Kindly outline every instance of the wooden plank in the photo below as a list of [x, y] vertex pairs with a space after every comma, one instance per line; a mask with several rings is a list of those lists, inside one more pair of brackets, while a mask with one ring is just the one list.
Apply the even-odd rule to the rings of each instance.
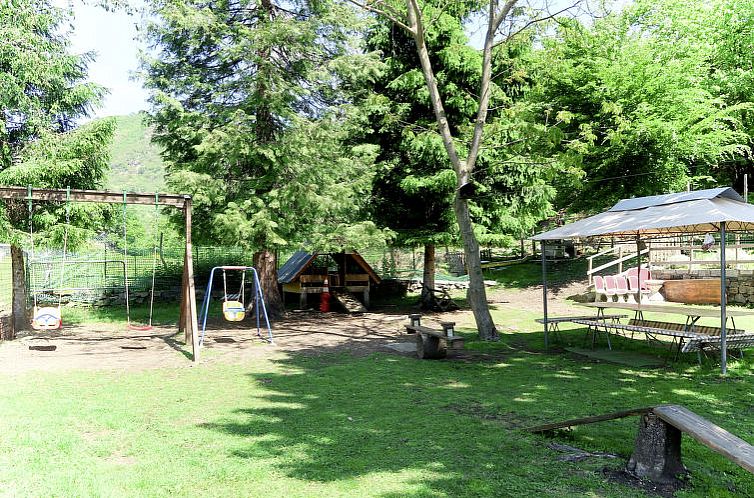
[[[123, 204], [123, 192], [70, 189], [70, 198], [71, 202], [93, 202]], [[64, 189], [32, 189], [32, 200], [63, 202], [67, 199], [68, 191]], [[157, 204], [179, 208], [184, 208], [191, 195], [183, 194], [158, 194]], [[0, 187], [0, 199], [28, 200], [28, 187], [13, 187]], [[127, 193], [126, 204], [155, 205], [155, 193]]]
[[573, 419], [531, 427], [525, 430], [536, 433], [575, 426], [582, 425], [623, 418], [636, 415], [642, 415], [652, 410], [653, 407], [644, 407], [614, 412], [600, 415]]
[[693, 304], [715, 304], [719, 305], [721, 300], [721, 290], [720, 279], [684, 279], [680, 280], [666, 280], [662, 286], [661, 293], [664, 297], [666, 301]]
[[412, 331], [417, 333], [429, 335], [444, 339], [452, 343], [456, 341], [462, 341], [465, 339], [461, 336], [447, 337], [443, 331], [439, 331], [431, 328], [419, 325], [405, 325], [406, 331]]
[[667, 423], [686, 433], [700, 443], [719, 453], [748, 471], [754, 474], [754, 446], [682, 406], [676, 405], [655, 406], [652, 410], [654, 414]]
[[195, 286], [193, 270], [192, 237], [192, 204], [190, 196], [186, 201], [184, 208], [185, 220], [186, 254], [184, 263], [186, 270], [187, 289], [188, 295], [185, 320], [187, 326], [190, 330], [192, 349], [192, 361], [197, 362], [199, 358], [199, 333]]

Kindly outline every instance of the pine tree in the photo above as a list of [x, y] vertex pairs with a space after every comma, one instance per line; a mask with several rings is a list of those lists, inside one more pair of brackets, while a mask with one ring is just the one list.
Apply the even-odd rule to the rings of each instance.
[[282, 312], [282, 300], [277, 286], [276, 249], [314, 242], [333, 244], [359, 214], [370, 179], [374, 148], [347, 144], [343, 130], [349, 126], [350, 116], [336, 87], [346, 76], [336, 74], [344, 68], [340, 56], [356, 58], [347, 27], [351, 12], [335, 1], [307, 1], [277, 2], [270, 0], [156, 0], [151, 3], [152, 20], [145, 31], [155, 53], [144, 65], [147, 86], [152, 89], [154, 139], [165, 148], [169, 183], [174, 189], [194, 194], [197, 241], [239, 245], [255, 251], [255, 263], [260, 275], [268, 308], [275, 316]]
[[[105, 90], [85, 81], [91, 54], [75, 55], [70, 53], [69, 33], [63, 30], [71, 13], [56, 6], [49, 0], [12, 0], [0, 3], [0, 60], [0, 79], [2, 86], [0, 93], [0, 185], [29, 185], [48, 188], [96, 188], [101, 184], [108, 162], [107, 148], [112, 135], [113, 123], [107, 120], [75, 130], [77, 119], [86, 116], [92, 107], [98, 103]], [[27, 327], [24, 264], [22, 245], [26, 243], [29, 214], [24, 203], [8, 201], [0, 212], [4, 238], [10, 242], [13, 271], [13, 300], [14, 322], [10, 338]], [[46, 231], [53, 237], [61, 232], [61, 206], [46, 205], [34, 212], [34, 220], [42, 233]], [[83, 225], [90, 220], [90, 216], [73, 214]]]

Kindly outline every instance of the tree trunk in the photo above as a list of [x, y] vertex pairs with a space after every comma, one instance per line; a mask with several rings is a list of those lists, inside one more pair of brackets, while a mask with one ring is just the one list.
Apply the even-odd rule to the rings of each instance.
[[426, 244], [424, 248], [424, 258], [423, 283], [421, 297], [421, 308], [424, 310], [430, 310], [434, 307], [433, 298], [433, 293], [429, 290], [435, 288], [435, 244]]
[[467, 202], [457, 195], [454, 204], [454, 208], [463, 241], [469, 280], [469, 288], [467, 294], [468, 301], [474, 315], [480, 339], [485, 340], [497, 340], [499, 337], [493, 320], [489, 311], [478, 243], [473, 230], [473, 226], [469, 212]]
[[270, 319], [277, 319], [281, 318], [284, 312], [284, 306], [280, 292], [277, 276], [277, 269], [275, 253], [269, 250], [263, 250], [254, 254], [254, 265], [258, 272], [267, 311]]
[[11, 245], [12, 283], [12, 324], [8, 331], [5, 332], [3, 339], [14, 339], [17, 333], [28, 328], [27, 304], [26, 281], [23, 249], [15, 245]]
[[648, 413], [641, 417], [634, 450], [626, 467], [628, 472], [642, 479], [648, 479], [657, 483], [674, 483], [678, 481], [678, 476], [686, 472], [681, 457], [681, 431], [668, 424], [652, 413]]
[[[462, 162], [454, 142], [425, 41], [420, 9], [416, 0], [407, 0], [407, 11], [409, 23], [415, 42], [424, 77], [428, 88], [440, 135], [456, 174], [459, 188], [470, 180], [475, 163], [489, 100], [489, 82], [491, 53], [490, 34], [486, 40], [483, 74], [488, 79], [482, 82], [482, 93], [480, 97], [480, 109], [475, 128], [473, 147], [466, 162]], [[456, 194], [454, 209], [462, 238], [470, 282], [468, 293], [468, 300], [473, 312], [480, 338], [484, 340], [497, 340], [498, 334], [488, 308], [479, 252], [479, 246], [474, 233], [467, 202]], [[504, 18], [516, 0], [508, 0], [501, 14]]]

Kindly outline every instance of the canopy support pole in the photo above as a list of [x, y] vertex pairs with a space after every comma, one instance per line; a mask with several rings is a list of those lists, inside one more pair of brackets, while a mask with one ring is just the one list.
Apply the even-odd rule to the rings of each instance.
[[726, 221], [720, 222], [720, 249], [721, 253], [720, 260], [720, 264], [721, 270], [720, 274], [721, 282], [721, 371], [722, 375], [727, 375], [727, 341], [726, 324], [727, 320], [726, 311], [727, 300], [726, 289]]
[[545, 242], [543, 239], [540, 243], [542, 271], [543, 293], [543, 312], [544, 316], [543, 320], [544, 334], [544, 340], [545, 350], [548, 350], [549, 343], [548, 340], [548, 331], [549, 327], [548, 322], [547, 281], [546, 259], [545, 246]]
[[640, 235], [637, 231], [636, 240], [637, 262], [637, 280], [638, 290], [637, 301], [640, 306], [642, 303], [642, 297], [643, 293], [642, 291], [641, 268], [641, 240]]

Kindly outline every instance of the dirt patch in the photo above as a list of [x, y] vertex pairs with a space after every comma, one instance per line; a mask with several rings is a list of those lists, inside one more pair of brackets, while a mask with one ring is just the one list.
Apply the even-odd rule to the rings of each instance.
[[640, 479], [623, 470], [617, 470], [606, 467], [601, 471], [607, 480], [615, 482], [641, 490], [651, 495], [660, 496], [664, 498], [673, 498], [675, 492], [685, 488], [687, 483], [683, 480], [677, 480], [676, 482], [664, 484], [655, 483], [648, 480]]
[[[491, 292], [489, 296], [490, 303], [501, 309], [525, 310], [542, 313], [542, 285], [518, 289], [502, 289]], [[573, 313], [573, 303], [566, 300], [566, 297], [582, 293], [587, 287], [587, 280], [569, 283], [554, 290], [548, 288], [548, 314], [553, 316]]]
[[[95, 370], [140, 370], [169, 367], [192, 367], [190, 348], [183, 343], [183, 335], [178, 333], [176, 327], [155, 327], [150, 331], [136, 332], [119, 325], [98, 324], [81, 326], [68, 326], [60, 331], [26, 332], [13, 341], [0, 342], [0, 375], [11, 375], [34, 371]], [[302, 312], [289, 314], [286, 318], [275, 323], [273, 328], [274, 345], [259, 337], [251, 321], [239, 325], [217, 320], [208, 323], [200, 363], [234, 363], [256, 358], [276, 358], [292, 353], [307, 355], [340, 354], [366, 355], [376, 351], [391, 352], [386, 346], [397, 341], [413, 340], [413, 336], [407, 336], [403, 326], [406, 320], [405, 313], [366, 313], [360, 316], [351, 316], [335, 313]], [[471, 321], [468, 311], [444, 314], [436, 314], [426, 317], [427, 326], [438, 326], [442, 320]]]

